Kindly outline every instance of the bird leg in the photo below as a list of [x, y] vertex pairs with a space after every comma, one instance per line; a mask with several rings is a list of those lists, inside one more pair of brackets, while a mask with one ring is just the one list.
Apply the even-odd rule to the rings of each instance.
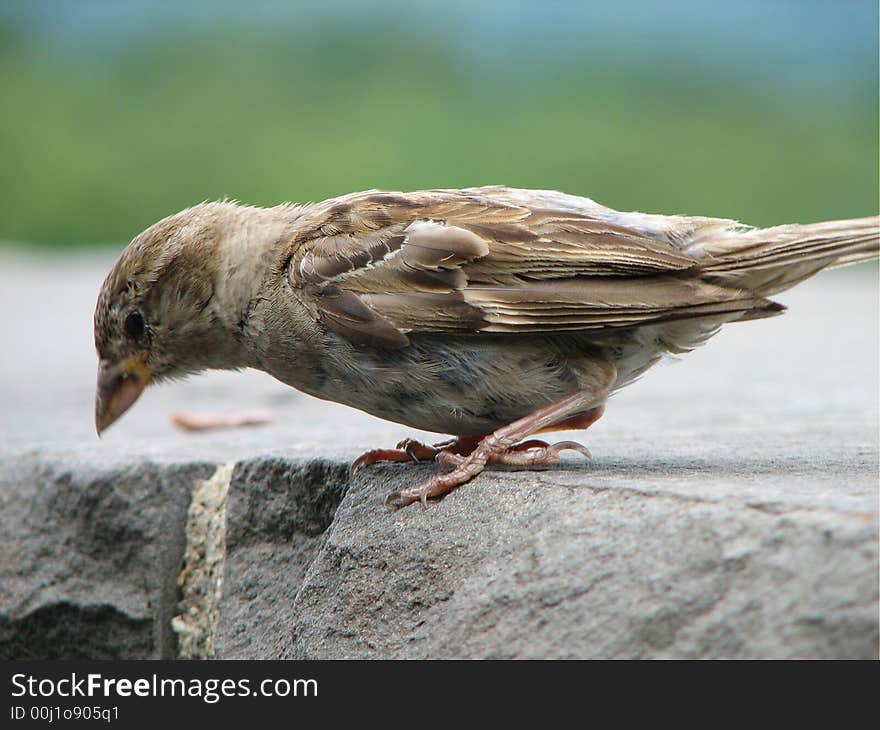
[[548, 465], [558, 463], [560, 451], [570, 449], [579, 451], [589, 457], [589, 452], [582, 446], [573, 442], [563, 442], [551, 446], [543, 442], [529, 441], [516, 448], [516, 443], [527, 436], [543, 430], [556, 430], [560, 427], [570, 426], [581, 415], [590, 417], [582, 420], [590, 425], [601, 416], [603, 408], [599, 406], [568, 420], [570, 414], [607, 397], [607, 389], [599, 392], [580, 392], [567, 397], [549, 406], [540, 409], [482, 438], [470, 453], [463, 455], [442, 451], [437, 457], [438, 461], [454, 466], [451, 471], [435, 475], [425, 483], [389, 494], [384, 502], [390, 507], [402, 507], [419, 501], [426, 505], [427, 499], [441, 496], [470, 480], [481, 472], [488, 463], [507, 464], [518, 466]]
[[604, 413], [605, 407], [603, 404], [580, 414], [566, 418], [551, 425], [540, 429], [537, 433], [542, 433], [554, 431], [580, 429], [585, 430], [601, 418]]

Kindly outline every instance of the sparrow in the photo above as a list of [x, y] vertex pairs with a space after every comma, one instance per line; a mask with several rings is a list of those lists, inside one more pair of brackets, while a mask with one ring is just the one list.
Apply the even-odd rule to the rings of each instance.
[[769, 298], [824, 269], [876, 258], [880, 252], [880, 217], [756, 229], [725, 218], [619, 212], [586, 198], [557, 192], [493, 187], [402, 192], [364, 191], [304, 206], [251, 207], [228, 201], [202, 203], [161, 220], [134, 238], [120, 256], [101, 287], [94, 316], [95, 343], [99, 360], [95, 406], [96, 427], [99, 434], [131, 407], [148, 385], [210, 369], [256, 368], [301, 391], [419, 429], [452, 435], [434, 446], [406, 440], [393, 449], [375, 449], [358, 458], [353, 468], [384, 461], [435, 460], [447, 470], [387, 496], [386, 503], [394, 508], [439, 497], [478, 475], [489, 464], [538, 468], [558, 464], [562, 450], [590, 453], [577, 442], [550, 443], [531, 437], [542, 432], [587, 428], [600, 418], [610, 395], [638, 378], [666, 355], [684, 353], [702, 344], [725, 324], [779, 315], [785, 307]]

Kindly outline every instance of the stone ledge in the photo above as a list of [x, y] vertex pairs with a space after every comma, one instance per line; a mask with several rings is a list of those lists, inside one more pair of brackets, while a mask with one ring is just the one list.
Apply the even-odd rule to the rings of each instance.
[[164, 465], [147, 462], [107, 468], [92, 463], [51, 460], [45, 454], [3, 459], [0, 471], [0, 493], [3, 497], [0, 536], [0, 657], [172, 658], [178, 654], [170, 623], [178, 600], [176, 581], [185, 544], [184, 523], [194, 481], [211, 474], [211, 466], [197, 463]]
[[[266, 456], [227, 465], [145, 463], [121, 470], [51, 468], [31, 458], [3, 471], [21, 481], [3, 485], [19, 498], [5, 505], [0, 584], [0, 654], [4, 657], [75, 657], [362, 658], [775, 657], [876, 658], [878, 650], [878, 528], [874, 514], [799, 507], [768, 509], [731, 498], [709, 499], [594, 484], [595, 471], [573, 462], [551, 473], [490, 472], [426, 510], [416, 507], [389, 514], [381, 505], [385, 492], [426, 476], [433, 466], [379, 466], [349, 479], [345, 463]], [[198, 575], [209, 553], [212, 571], [223, 576], [217, 590], [187, 593], [185, 576]], [[198, 641], [174, 641], [187, 613], [208, 616]], [[213, 538], [191, 521], [184, 546], [185, 523], [195, 503], [215, 526]], [[209, 502], [196, 486], [228, 480], [228, 496]]]

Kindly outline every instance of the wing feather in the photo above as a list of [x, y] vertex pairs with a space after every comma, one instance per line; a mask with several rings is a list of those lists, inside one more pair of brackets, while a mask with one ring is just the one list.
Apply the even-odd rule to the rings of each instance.
[[773, 309], [773, 304], [757, 296], [700, 280], [701, 263], [683, 241], [667, 234], [660, 237], [604, 219], [597, 211], [606, 210], [587, 200], [563, 195], [555, 208], [552, 194], [535, 193], [533, 208], [527, 193], [497, 188], [458, 191], [425, 191], [417, 193], [361, 193], [321, 203], [302, 217], [288, 268], [290, 280], [322, 323], [353, 342], [390, 348], [406, 346], [411, 332], [475, 333], [479, 332], [518, 333], [630, 327], [676, 319]]

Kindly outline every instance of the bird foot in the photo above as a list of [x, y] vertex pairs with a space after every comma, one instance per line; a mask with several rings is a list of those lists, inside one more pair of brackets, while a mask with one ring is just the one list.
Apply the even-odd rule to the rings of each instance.
[[530, 440], [517, 445], [507, 446], [488, 436], [468, 455], [455, 454], [451, 449], [440, 450], [435, 459], [443, 466], [453, 466], [451, 471], [436, 475], [420, 485], [391, 493], [385, 499], [386, 506], [394, 510], [420, 501], [426, 508], [428, 499], [439, 497], [455, 489], [482, 472], [486, 464], [527, 467], [558, 465], [561, 451], [568, 450], [577, 451], [589, 459], [593, 459], [587, 448], [577, 442], [565, 441], [551, 445], [539, 440]]
[[452, 439], [432, 445], [427, 445], [413, 439], [407, 438], [397, 444], [394, 449], [374, 449], [366, 452], [357, 458], [350, 466], [350, 474], [357, 472], [361, 467], [370, 466], [377, 463], [390, 462], [422, 462], [434, 460], [443, 449], [453, 447], [459, 439]]
[[[527, 467], [551, 466], [560, 463], [560, 452], [567, 450], [577, 451], [591, 461], [592, 456], [589, 450], [581, 444], [571, 441], [558, 442], [552, 445], [540, 440], [530, 440], [525, 442], [518, 444], [503, 452], [491, 454], [488, 458], [486, 463], [492, 465]], [[448, 451], [441, 451], [434, 459], [442, 466], [459, 466], [465, 461], [465, 457]]]

